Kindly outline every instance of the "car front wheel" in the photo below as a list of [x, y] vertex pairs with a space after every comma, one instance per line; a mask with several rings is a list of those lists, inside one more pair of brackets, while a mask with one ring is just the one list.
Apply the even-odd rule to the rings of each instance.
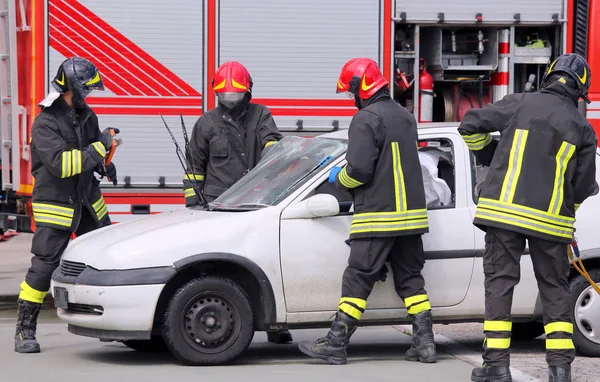
[[[571, 295], [571, 304], [573, 315], [573, 338], [576, 350], [580, 354], [585, 356], [596, 357], [600, 357], [600, 296], [583, 276], [578, 275], [570, 281]], [[590, 278], [596, 282], [600, 282], [600, 270], [595, 269], [589, 271]]]
[[166, 345], [176, 358], [186, 364], [198, 366], [227, 364], [236, 359], [249, 345], [254, 334], [253, 312], [247, 295], [242, 288], [230, 279], [219, 277], [203, 277], [194, 279], [181, 286], [172, 297], [166, 310], [163, 322], [163, 335]]

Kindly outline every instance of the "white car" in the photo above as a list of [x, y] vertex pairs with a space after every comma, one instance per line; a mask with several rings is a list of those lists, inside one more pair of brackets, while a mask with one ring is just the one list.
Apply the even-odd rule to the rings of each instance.
[[[210, 209], [184, 208], [100, 229], [72, 241], [63, 255], [60, 266], [53, 275], [52, 290], [59, 318], [67, 322], [71, 333], [107, 340], [117, 340], [137, 350], [156, 350], [165, 346], [183, 363], [195, 365], [223, 364], [232, 361], [247, 348], [255, 332], [273, 328], [306, 328], [327, 327], [338, 306], [343, 271], [347, 264], [350, 248], [347, 243], [352, 215], [350, 194], [338, 191], [327, 181], [330, 168], [345, 164], [347, 131], [343, 130], [313, 138], [286, 137], [247, 175], [211, 204]], [[429, 207], [430, 232], [423, 237], [426, 260], [424, 275], [434, 317], [438, 323], [481, 322], [484, 316], [484, 277], [482, 263], [484, 233], [472, 225], [476, 204], [476, 185], [482, 181], [480, 171], [453, 123], [442, 127], [437, 124], [419, 126], [421, 149], [443, 152], [448, 159], [439, 162], [439, 177], [447, 183], [452, 195], [449, 205]], [[600, 298], [583, 277], [573, 270], [570, 277], [577, 349], [582, 354], [596, 356], [600, 354]], [[513, 339], [534, 338], [542, 334], [541, 305], [530, 257], [526, 253], [521, 260], [521, 280], [515, 291], [513, 305]], [[391, 271], [386, 281], [376, 283], [361, 321], [362, 326], [409, 322], [403, 302], [395, 293]], [[576, 226], [582, 257], [592, 277], [600, 282], [600, 236], [597, 232], [600, 195], [587, 200], [579, 209]]]

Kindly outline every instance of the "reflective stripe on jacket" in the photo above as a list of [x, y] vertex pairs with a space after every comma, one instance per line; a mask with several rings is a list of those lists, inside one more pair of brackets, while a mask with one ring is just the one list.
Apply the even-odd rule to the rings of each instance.
[[352, 120], [348, 130], [349, 140], [346, 156], [347, 164], [338, 174], [336, 184], [352, 192], [355, 210], [350, 231], [350, 239], [369, 237], [384, 237], [426, 233], [429, 229], [425, 195], [417, 145], [418, 140], [417, 127], [414, 117], [403, 107], [391, 99], [388, 92], [384, 90], [368, 100], [366, 106], [359, 110]]
[[31, 169], [35, 182], [32, 194], [32, 209], [36, 226], [44, 226], [64, 230], [75, 231], [79, 225], [82, 206], [86, 206], [100, 227], [108, 217], [108, 211], [99, 186], [99, 182], [94, 175], [97, 165], [92, 155], [87, 151], [86, 147], [98, 151], [103, 157], [106, 151], [102, 143], [98, 141], [100, 134], [97, 117], [90, 109], [86, 109], [80, 116], [60, 98], [40, 112], [32, 124], [31, 141]]
[[[480, 109], [472, 109], [467, 112], [459, 128], [460, 132], [469, 148], [490, 168], [479, 198], [474, 223], [483, 230], [488, 226], [506, 229], [540, 238], [567, 243], [572, 240], [576, 209], [588, 197], [597, 191], [595, 162], [596, 158], [597, 140], [593, 128], [577, 109], [577, 95], [563, 84], [555, 83], [540, 92], [509, 95], [497, 102]], [[492, 142], [490, 132], [501, 131], [501, 140]]]

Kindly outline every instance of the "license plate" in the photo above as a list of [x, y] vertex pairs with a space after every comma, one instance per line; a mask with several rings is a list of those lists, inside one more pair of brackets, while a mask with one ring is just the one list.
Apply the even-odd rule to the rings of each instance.
[[54, 304], [56, 308], [67, 309], [68, 307], [68, 292], [65, 288], [59, 287], [54, 287]]

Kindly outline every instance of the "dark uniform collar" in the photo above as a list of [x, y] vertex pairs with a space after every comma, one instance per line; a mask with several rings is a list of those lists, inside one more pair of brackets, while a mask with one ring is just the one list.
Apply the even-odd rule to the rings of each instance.
[[363, 103], [362, 108], [364, 108], [372, 104], [383, 101], [391, 99], [389, 89], [387, 86], [381, 89], [371, 97], [369, 99], [363, 100]]
[[558, 96], [563, 100], [567, 99], [572, 101], [577, 107], [580, 96], [579, 98], [579, 92], [560, 82], [556, 81], [540, 90], [540, 93], [544, 93], [551, 94]]
[[218, 106], [222, 112], [223, 115], [230, 118], [237, 123], [241, 123], [246, 115], [248, 111], [250, 103], [250, 99], [245, 99], [242, 103], [234, 108], [229, 108], [219, 103]]

